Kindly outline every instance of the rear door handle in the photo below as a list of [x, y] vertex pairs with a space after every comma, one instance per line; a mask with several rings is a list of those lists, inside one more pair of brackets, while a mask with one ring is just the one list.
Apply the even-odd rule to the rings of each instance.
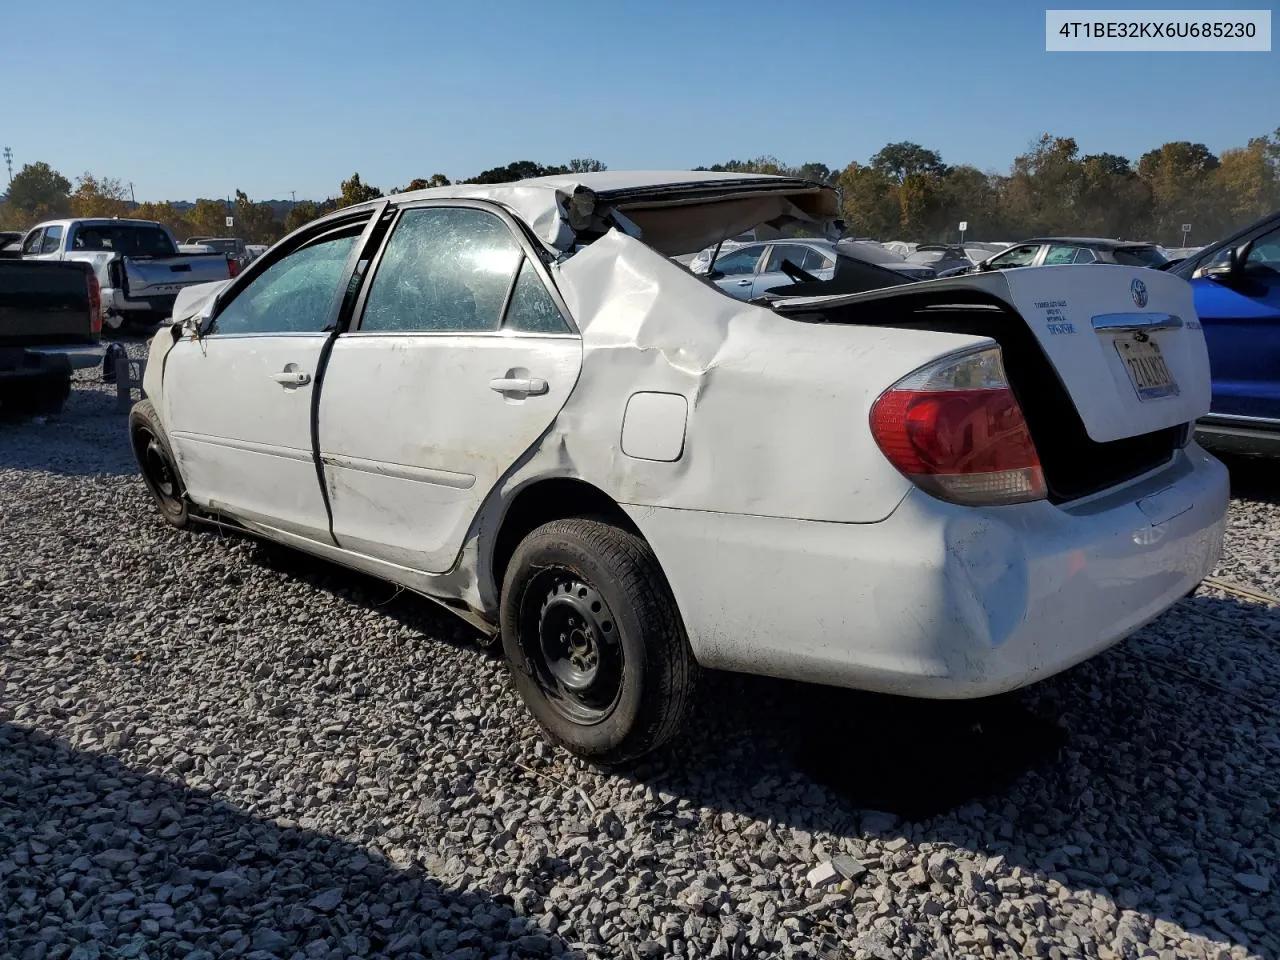
[[753, 281], [750, 279], [743, 279], [738, 281], [737, 280], [737, 285], [744, 286], [749, 286]]
[[310, 383], [311, 379], [311, 374], [303, 371], [295, 370], [287, 370], [278, 373], [272, 374], [271, 379], [283, 385], [290, 386], [301, 386]]
[[516, 378], [504, 377], [490, 380], [490, 388], [498, 393], [529, 396], [546, 394], [549, 389], [548, 381], [540, 378]]

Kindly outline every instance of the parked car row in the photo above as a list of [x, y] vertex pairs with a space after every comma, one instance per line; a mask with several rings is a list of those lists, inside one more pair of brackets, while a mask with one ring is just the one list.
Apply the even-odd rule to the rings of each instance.
[[[740, 231], [748, 213], [774, 230], [836, 236], [839, 201], [831, 187], [788, 178], [711, 173], [637, 174], [603, 172], [492, 185], [460, 184], [371, 201], [324, 216], [275, 246], [236, 277], [180, 291], [173, 326], [152, 338], [143, 400], [130, 414], [130, 437], [144, 479], [164, 519], [178, 527], [211, 518], [420, 591], [502, 641], [515, 688], [548, 735], [585, 758], [623, 763], [662, 745], [680, 728], [702, 665], [921, 697], [974, 698], [1032, 683], [1106, 649], [1193, 590], [1219, 559], [1228, 493], [1226, 470], [1192, 440], [1192, 426], [1210, 407], [1209, 361], [1188, 284], [1170, 273], [1113, 263], [984, 271], [925, 283], [856, 255], [857, 241], [755, 239], [726, 253], [745, 272], [729, 275], [716, 257], [703, 277], [672, 261]], [[1225, 257], [1222, 275], [1255, 283], [1257, 242]], [[750, 303], [723, 283], [730, 275], [750, 280]]]

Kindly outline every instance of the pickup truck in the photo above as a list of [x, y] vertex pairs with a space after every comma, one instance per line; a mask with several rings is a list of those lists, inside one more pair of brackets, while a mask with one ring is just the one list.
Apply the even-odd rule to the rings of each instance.
[[237, 237], [193, 237], [185, 240], [182, 246], [203, 246], [213, 251], [222, 253], [235, 260], [242, 270], [254, 258], [248, 253], [246, 241]]
[[221, 253], [179, 255], [177, 243], [170, 231], [159, 222], [115, 218], [53, 220], [38, 225], [28, 232], [22, 243], [22, 257], [27, 260], [89, 262], [99, 282], [104, 325], [114, 330], [128, 324], [143, 327], [152, 327], [170, 317], [178, 291], [190, 285], [226, 279], [239, 273], [239, 263]]
[[91, 264], [83, 262], [34, 262], [17, 259], [4, 259], [0, 261], [0, 408], [5, 413], [45, 414], [59, 411], [69, 394], [72, 369], [96, 366], [102, 362], [100, 292]]

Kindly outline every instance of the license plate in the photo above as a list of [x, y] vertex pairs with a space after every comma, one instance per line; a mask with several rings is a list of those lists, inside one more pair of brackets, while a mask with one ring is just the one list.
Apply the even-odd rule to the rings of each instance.
[[1115, 345], [1139, 399], [1144, 401], [1179, 395], [1179, 389], [1156, 342], [1152, 339], [1142, 339], [1132, 336], [1115, 339]]

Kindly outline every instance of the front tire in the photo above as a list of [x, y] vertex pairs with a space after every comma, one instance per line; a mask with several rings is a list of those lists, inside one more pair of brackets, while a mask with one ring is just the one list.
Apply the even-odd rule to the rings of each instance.
[[502, 642], [516, 690], [551, 739], [582, 758], [609, 765], [629, 763], [661, 747], [677, 733], [692, 699], [697, 669], [673, 595], [650, 547], [638, 536], [601, 521], [567, 518], [542, 525], [526, 537], [513, 554], [503, 582], [500, 613]]
[[164, 520], [176, 528], [185, 529], [191, 521], [191, 512], [179, 471], [165, 432], [150, 400], [143, 400], [133, 406], [129, 415], [129, 432], [131, 444], [145, 483]]

